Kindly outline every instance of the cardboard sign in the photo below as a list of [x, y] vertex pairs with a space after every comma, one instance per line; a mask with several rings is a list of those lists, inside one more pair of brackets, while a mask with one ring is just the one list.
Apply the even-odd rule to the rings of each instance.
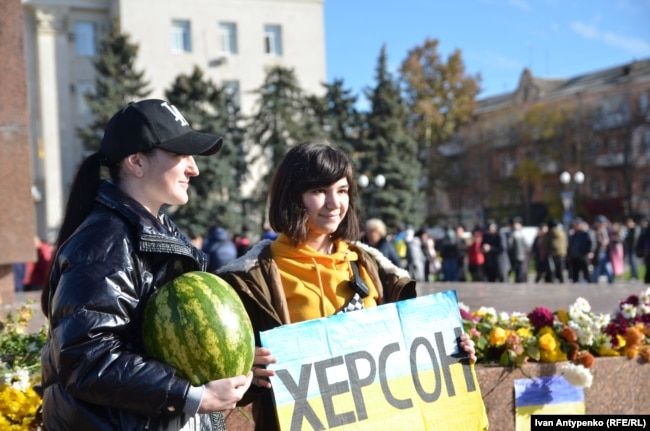
[[278, 363], [269, 366], [277, 372], [272, 382], [280, 426], [283, 431], [314, 430], [429, 430], [470, 431], [487, 429], [487, 418], [473, 366], [457, 343], [462, 327], [455, 291], [451, 290], [377, 307], [279, 327], [261, 333], [262, 346], [270, 348]]

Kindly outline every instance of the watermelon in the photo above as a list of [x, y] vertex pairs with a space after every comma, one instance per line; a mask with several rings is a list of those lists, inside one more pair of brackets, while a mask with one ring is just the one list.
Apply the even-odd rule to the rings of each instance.
[[195, 386], [214, 380], [248, 374], [251, 369], [254, 356], [255, 341], [251, 322], [241, 300], [232, 287], [226, 281], [211, 273], [199, 271], [186, 273], [165, 284], [152, 294], [145, 307], [142, 332], [145, 349], [151, 356], [176, 368], [177, 374], [187, 379]]

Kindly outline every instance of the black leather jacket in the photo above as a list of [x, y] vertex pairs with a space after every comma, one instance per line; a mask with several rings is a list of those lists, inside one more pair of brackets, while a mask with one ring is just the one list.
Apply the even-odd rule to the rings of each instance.
[[42, 352], [43, 407], [44, 425], [47, 430], [178, 430], [190, 419], [182, 413], [190, 383], [186, 380], [176, 376], [173, 367], [145, 357], [140, 333], [143, 309], [149, 296], [158, 287], [186, 271], [205, 270], [206, 260], [202, 252], [196, 249], [166, 216], [154, 217], [146, 209], [108, 182], [101, 182], [94, 210], [74, 234], [57, 251], [50, 281], [51, 289], [49, 301], [50, 327], [48, 341]]

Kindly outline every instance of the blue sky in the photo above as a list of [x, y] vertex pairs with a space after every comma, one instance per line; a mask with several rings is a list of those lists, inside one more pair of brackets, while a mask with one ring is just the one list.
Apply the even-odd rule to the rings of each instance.
[[444, 60], [456, 49], [461, 50], [467, 74], [482, 76], [480, 98], [515, 90], [524, 67], [530, 68], [534, 76], [542, 78], [567, 78], [650, 57], [650, 0], [373, 0], [324, 0], [327, 64], [327, 82], [343, 78], [345, 88], [351, 89], [359, 98], [358, 104], [361, 109], [368, 107], [362, 90], [374, 85], [375, 68], [381, 47], [386, 43], [389, 67], [394, 74], [410, 49], [423, 43], [427, 37], [439, 40], [438, 51]]

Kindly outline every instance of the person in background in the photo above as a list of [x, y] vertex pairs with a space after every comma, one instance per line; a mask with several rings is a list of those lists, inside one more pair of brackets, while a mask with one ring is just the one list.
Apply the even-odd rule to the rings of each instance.
[[245, 229], [243, 232], [235, 235], [234, 240], [237, 251], [237, 257], [243, 256], [251, 247], [251, 241]]
[[44, 286], [49, 272], [52, 259], [52, 247], [49, 243], [38, 236], [34, 236], [34, 243], [37, 258], [35, 262], [27, 262], [25, 265], [25, 273], [22, 283], [24, 291], [40, 291]]
[[503, 262], [507, 259], [505, 242], [498, 225], [495, 221], [489, 221], [487, 231], [483, 234], [482, 247], [482, 251], [485, 256], [485, 263], [484, 267], [485, 271], [486, 281], [491, 282], [504, 282], [508, 273]]
[[589, 267], [593, 257], [593, 246], [591, 237], [588, 231], [588, 226], [586, 222], [580, 218], [575, 218], [572, 222], [572, 231], [569, 237], [568, 242], [567, 260], [570, 260], [569, 271], [569, 276], [573, 283], [577, 283], [580, 281], [588, 283], [591, 282], [591, 277]]
[[547, 247], [545, 239], [548, 232], [548, 224], [545, 222], [541, 222], [538, 229], [531, 248], [532, 255], [535, 266], [536, 275], [535, 276], [535, 282], [539, 283], [543, 278], [545, 282], [552, 282], [552, 273], [548, 253], [546, 247]]
[[510, 220], [510, 230], [507, 236], [507, 247], [511, 270], [510, 271], [513, 275], [513, 281], [516, 283], [522, 283], [527, 281], [527, 272], [526, 261], [528, 253], [522, 228], [522, 220], [520, 217], [516, 217]]
[[365, 233], [361, 241], [378, 250], [396, 266], [401, 268], [401, 260], [391, 242], [387, 241], [387, 231], [386, 226], [382, 220], [376, 218], [367, 219], [365, 226]]
[[457, 239], [458, 253], [458, 281], [463, 282], [468, 282], [468, 268], [467, 249], [470, 243], [470, 238], [466, 237], [464, 225], [460, 224], [456, 226], [455, 234]]
[[473, 282], [481, 282], [485, 280], [484, 271], [485, 256], [482, 251], [482, 246], [483, 230], [477, 225], [472, 231], [472, 236], [467, 250], [468, 268]]
[[615, 222], [611, 224], [610, 231], [610, 243], [608, 249], [609, 260], [611, 264], [613, 277], [616, 279], [623, 276], [624, 272], [624, 254], [623, 235], [621, 231], [623, 229], [620, 223]]
[[551, 218], [548, 223], [548, 231], [545, 236], [545, 250], [546, 250], [549, 263], [551, 277], [549, 281], [553, 283], [555, 279], [560, 283], [564, 283], [565, 279], [565, 264], [568, 245], [568, 238], [563, 226], [559, 224], [557, 220], [553, 218]]
[[638, 258], [642, 259], [645, 266], [644, 283], [650, 284], [650, 227], [649, 218], [642, 218], [639, 223], [640, 231], [639, 237], [635, 251]]
[[26, 264], [24, 263], [13, 263], [12, 266], [12, 270], [14, 281], [14, 292], [20, 292], [24, 291], [23, 280], [25, 276], [25, 272]]
[[[221, 148], [221, 137], [193, 131], [178, 109], [163, 100], [149, 99], [131, 103], [116, 113], [107, 124], [97, 152], [88, 156], [79, 167], [72, 184], [63, 220], [55, 243], [56, 251], [48, 282], [42, 292], [42, 309], [49, 321], [47, 341], [41, 353], [42, 383], [42, 417], [46, 430], [211, 430], [213, 421], [223, 430], [224, 423], [221, 411], [234, 408], [252, 382], [252, 373], [209, 382], [197, 388], [178, 375], [173, 367], [153, 359], [146, 354], [141, 335], [144, 306], [155, 290], [185, 272], [206, 270], [206, 258], [161, 209], [165, 205], [187, 204], [190, 179], [200, 174], [193, 155], [213, 155]], [[262, 351], [255, 363], [266, 363], [270, 354]], [[110, 180], [102, 180], [102, 169], [107, 169]]]
[[[323, 142], [307, 142], [292, 147], [277, 167], [270, 189], [269, 223], [279, 235], [277, 239], [260, 241], [245, 255], [222, 268], [216, 273], [236, 289], [249, 313], [256, 335], [256, 343], [260, 342], [259, 333], [283, 325], [315, 319], [415, 297], [415, 282], [405, 270], [393, 264], [378, 250], [360, 242], [356, 181], [352, 163], [346, 154]], [[269, 377], [271, 370], [257, 367], [254, 382], [244, 402], [254, 402], [253, 410], [256, 431], [277, 431], [279, 427]], [[475, 362], [474, 346], [468, 336], [461, 335], [461, 346]], [[360, 335], [374, 328], [362, 328]]]
[[609, 221], [604, 215], [597, 215], [594, 221], [595, 241], [594, 264], [594, 268], [592, 274], [592, 280], [594, 283], [598, 283], [601, 276], [604, 275], [607, 277], [607, 282], [611, 284], [614, 280], [614, 276], [609, 254], [610, 236], [609, 225]]
[[437, 277], [441, 270], [441, 263], [437, 251], [434, 237], [425, 229], [423, 229], [421, 234], [423, 250], [427, 264], [425, 267], [425, 281], [430, 282], [436, 281]]
[[425, 281], [425, 267], [428, 263], [423, 250], [423, 245], [421, 236], [422, 232], [421, 230], [416, 232], [411, 228], [406, 230], [405, 240], [406, 244], [406, 251], [407, 269], [411, 277], [417, 281]]
[[391, 241], [401, 261], [400, 267], [404, 268], [408, 268], [407, 249], [406, 239], [407, 229], [404, 229], [395, 234]]
[[439, 242], [439, 251], [442, 262], [442, 277], [444, 282], [458, 282], [459, 280], [459, 240], [456, 236], [456, 232], [451, 228], [446, 228], [443, 237]]
[[635, 281], [639, 279], [639, 275], [638, 271], [639, 261], [638, 257], [636, 253], [637, 246], [641, 232], [641, 228], [632, 217], [628, 217], [625, 224], [626, 230], [624, 241], [624, 255], [629, 264], [630, 272], [630, 279]]
[[203, 252], [208, 256], [208, 262], [207, 271], [213, 272], [224, 265], [233, 260], [237, 257], [237, 248], [234, 241], [230, 237], [229, 232], [221, 226], [215, 225], [210, 229], [206, 238], [203, 243]]

